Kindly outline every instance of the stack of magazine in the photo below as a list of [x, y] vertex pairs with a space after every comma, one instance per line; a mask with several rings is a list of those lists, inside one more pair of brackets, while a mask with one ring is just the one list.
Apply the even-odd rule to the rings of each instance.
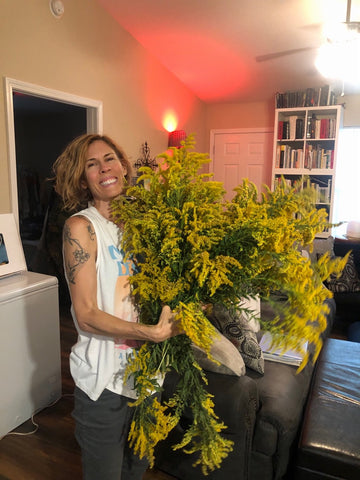
[[[272, 361], [286, 364], [290, 365], [299, 366], [303, 359], [303, 354], [297, 351], [292, 349], [283, 351], [282, 348], [272, 348], [272, 336], [270, 332], [265, 332], [260, 340], [259, 344], [263, 353], [264, 359]], [[302, 346], [304, 351], [306, 352], [308, 347], [308, 342], [306, 341]]]

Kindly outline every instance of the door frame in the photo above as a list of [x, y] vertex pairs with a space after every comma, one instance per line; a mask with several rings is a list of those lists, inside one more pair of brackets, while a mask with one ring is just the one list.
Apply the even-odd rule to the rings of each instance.
[[213, 170], [213, 166], [215, 149], [215, 138], [216, 134], [235, 134], [258, 133], [274, 133], [273, 127], [255, 127], [253, 128], [244, 128], [214, 129], [210, 130], [210, 157], [211, 161], [209, 164], [210, 172], [214, 171]]
[[87, 133], [97, 133], [102, 134], [103, 130], [103, 105], [102, 101], [90, 99], [65, 92], [6, 77], [4, 79], [5, 84], [6, 106], [6, 121], [8, 144], [8, 151], [10, 178], [11, 211], [14, 215], [18, 228], [19, 226], [18, 203], [17, 172], [16, 167], [15, 127], [14, 120], [13, 92], [18, 92], [46, 99], [86, 108], [87, 129]]

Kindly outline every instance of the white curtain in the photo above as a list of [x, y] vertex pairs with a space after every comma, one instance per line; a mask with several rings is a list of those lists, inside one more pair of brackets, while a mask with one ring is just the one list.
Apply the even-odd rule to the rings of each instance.
[[[341, 222], [360, 221], [360, 128], [346, 127], [340, 130], [339, 137], [335, 183], [334, 200], [334, 206], [333, 223]], [[334, 235], [342, 235], [346, 234], [347, 222], [339, 227], [334, 228]]]

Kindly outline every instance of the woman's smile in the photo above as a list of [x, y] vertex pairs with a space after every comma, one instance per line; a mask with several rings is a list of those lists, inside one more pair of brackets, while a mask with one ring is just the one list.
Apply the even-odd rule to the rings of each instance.
[[116, 183], [117, 183], [118, 180], [117, 177], [112, 177], [104, 180], [100, 181], [100, 185], [105, 187], [110, 186]]

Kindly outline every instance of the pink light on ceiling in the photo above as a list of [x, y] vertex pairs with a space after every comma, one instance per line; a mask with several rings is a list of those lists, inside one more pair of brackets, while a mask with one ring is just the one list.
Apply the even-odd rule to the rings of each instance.
[[137, 39], [151, 52], [171, 71], [204, 102], [218, 101], [241, 88], [246, 88], [253, 80], [250, 76], [247, 66], [249, 58], [242, 58], [225, 45], [204, 34], [200, 36], [184, 32], [178, 33], [170, 24], [168, 32], [162, 30], [161, 34], [156, 33], [156, 28], [146, 32], [138, 32]]
[[[232, 93], [236, 92], [242, 87], [244, 88], [251, 81], [246, 64], [245, 59], [241, 58], [225, 45], [218, 42], [208, 36], [204, 35], [199, 38], [192, 35], [183, 33], [181, 37], [181, 45], [178, 49], [174, 47], [176, 40], [170, 32], [168, 40], [159, 47], [158, 56], [171, 71], [178, 72], [178, 78], [182, 81], [202, 100], [206, 102], [218, 101]], [[171, 55], [172, 49], [174, 53]]]

